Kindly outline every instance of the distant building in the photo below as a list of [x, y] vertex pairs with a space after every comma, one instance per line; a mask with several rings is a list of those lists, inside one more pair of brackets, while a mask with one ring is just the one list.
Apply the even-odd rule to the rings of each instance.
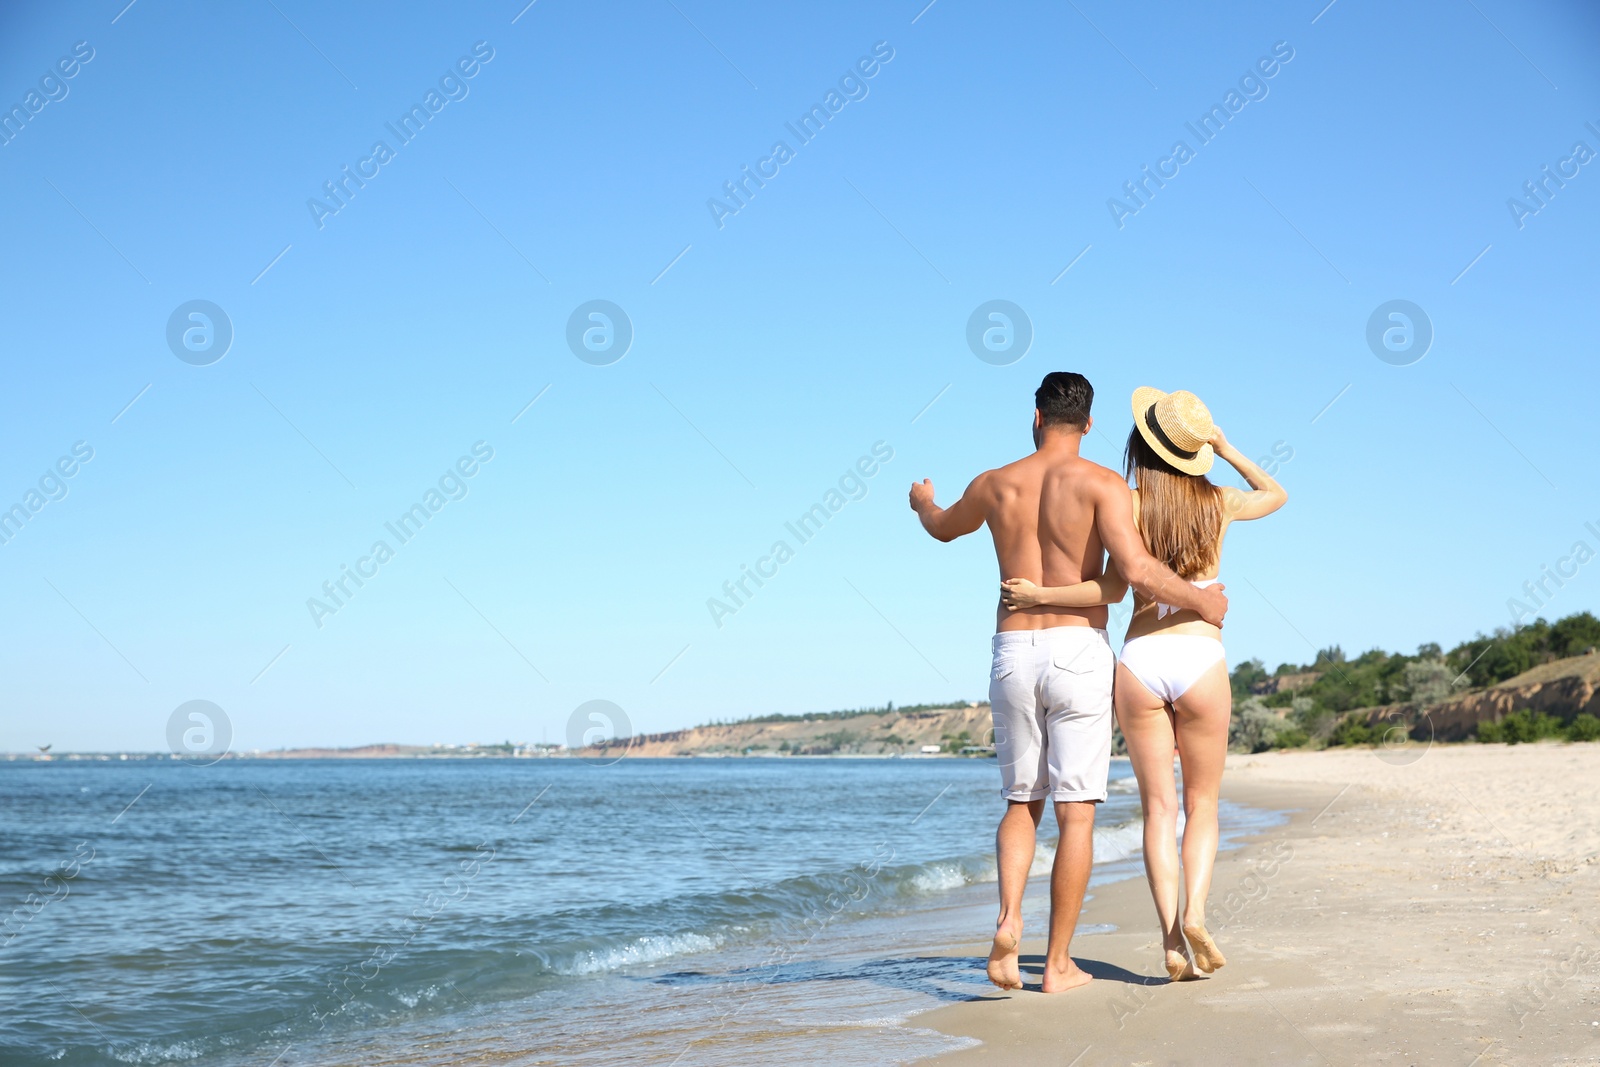
[[934, 744], [932, 745], [922, 745], [919, 753], [927, 755], [938, 754], [943, 751], [940, 745]]

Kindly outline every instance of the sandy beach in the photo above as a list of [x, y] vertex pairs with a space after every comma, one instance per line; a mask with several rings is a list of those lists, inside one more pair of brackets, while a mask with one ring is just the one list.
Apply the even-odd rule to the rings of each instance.
[[[1219, 857], [1210, 910], [1210, 926], [1230, 962], [1199, 981], [1171, 984], [1163, 976], [1153, 908], [1142, 878], [1100, 887], [1085, 907], [1081, 924], [1113, 924], [1115, 932], [1079, 935], [1072, 954], [1098, 979], [1082, 990], [1053, 997], [1035, 991], [1043, 958], [1043, 928], [1025, 930], [1022, 961], [1029, 991], [994, 994], [918, 1016], [917, 1024], [983, 1042], [931, 1062], [945, 1064], [1350, 1064], [1595, 1064], [1600, 1056], [1600, 745], [1549, 743], [1523, 746], [1470, 745], [1231, 756], [1222, 795], [1240, 803], [1291, 811], [1290, 821]], [[987, 938], [947, 949], [954, 955], [986, 955]], [[1028, 896], [1038, 900], [1049, 887], [1036, 877]]]

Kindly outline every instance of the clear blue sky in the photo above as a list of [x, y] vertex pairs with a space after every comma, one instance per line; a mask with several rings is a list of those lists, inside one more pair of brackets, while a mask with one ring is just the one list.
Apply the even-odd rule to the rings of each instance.
[[[703, 0], [415, 5], [117, 1], [7, 7], [0, 19], [0, 101], [23, 108], [0, 151], [7, 220], [0, 507], [59, 489], [0, 547], [2, 748], [163, 749], [168, 715], [185, 700], [212, 700], [230, 715], [236, 746], [563, 738], [572, 709], [593, 698], [615, 701], [642, 731], [748, 714], [983, 696], [997, 574], [986, 536], [941, 546], [922, 534], [904, 500], [912, 479], [930, 476], [948, 503], [974, 474], [1028, 450], [1031, 392], [1047, 370], [1082, 370], [1099, 390], [1090, 456], [1116, 463], [1135, 385], [1197, 390], [1243, 450], [1289, 449], [1286, 511], [1234, 534], [1224, 560], [1232, 660], [1305, 661], [1323, 644], [1408, 650], [1504, 625], [1507, 601], [1600, 525], [1594, 450], [1600, 164], [1573, 162], [1575, 142], [1600, 152], [1596, 13], [1578, 2], [1246, 3], [1208, 11], [1120, 4], [737, 4]], [[992, 298], [1023, 307], [1035, 333], [1026, 357], [1003, 367], [977, 359], [964, 339], [969, 314]], [[595, 298], [623, 307], [634, 329], [627, 356], [606, 366], [578, 359], [566, 342], [569, 315]], [[1435, 333], [1424, 359], [1398, 367], [1367, 347], [1368, 316], [1394, 298], [1421, 306]], [[167, 319], [192, 299], [220, 305], [235, 333], [221, 361], [193, 366], [168, 348]], [[880, 440], [894, 453], [807, 545], [784, 530]], [[494, 453], [408, 544], [385, 530], [481, 440]], [[796, 551], [719, 629], [706, 602], [782, 538]], [[319, 629], [306, 602], [381, 539], [395, 552]], [[1193, 155], [1131, 216], [1107, 205], [1183, 140]], [[1579, 571], [1548, 605], [1549, 618], [1600, 605], [1600, 561]], [[1562, 162], [1576, 174], [1519, 221], [1507, 201]], [[735, 215], [707, 207], [746, 166], [773, 174]], [[1245, 103], [1208, 144], [1186, 129], [1233, 89]], [[787, 129], [833, 89], [842, 105], [809, 144]], [[387, 129], [433, 88], [439, 109], [407, 144]], [[337, 212], [322, 190], [348, 166], [371, 175]], [[94, 455], [58, 482], [44, 476], [82, 440]]]

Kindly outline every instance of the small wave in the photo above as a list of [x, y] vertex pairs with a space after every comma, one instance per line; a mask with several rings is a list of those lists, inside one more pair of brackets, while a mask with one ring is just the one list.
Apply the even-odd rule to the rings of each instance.
[[169, 1044], [142, 1042], [132, 1046], [113, 1047], [107, 1050], [109, 1056], [117, 1062], [139, 1064], [194, 1060], [200, 1058], [205, 1052], [199, 1041], [181, 1041]]
[[922, 872], [915, 876], [911, 883], [912, 888], [921, 893], [932, 893], [956, 888], [970, 883], [971, 879], [966, 873], [957, 868], [936, 867]]
[[[799, 876], [755, 889], [713, 896], [681, 898], [653, 911], [675, 913], [681, 925], [677, 931], [596, 944], [591, 941], [576, 951], [542, 945], [533, 952], [551, 973], [572, 976], [588, 975], [657, 962], [666, 958], [715, 950], [733, 939], [768, 936], [787, 927], [832, 920], [841, 913], [864, 914], [886, 907], [902, 907], [904, 899], [941, 893], [978, 883], [992, 882], [997, 878], [993, 855], [974, 855], [919, 863], [883, 867], [872, 873], [859, 868]], [[628, 925], [634, 917], [614, 909], [603, 918], [608, 924]]]
[[409, 1009], [415, 1009], [419, 1004], [432, 1000], [439, 995], [440, 991], [437, 985], [430, 985], [414, 992], [396, 991], [392, 994], [395, 999]]
[[996, 877], [994, 857], [988, 854], [977, 854], [884, 868], [875, 878], [887, 890], [897, 896], [918, 895], [940, 893], [972, 884], [993, 881]]
[[698, 933], [682, 933], [662, 936], [642, 936], [623, 943], [602, 948], [583, 950], [575, 953], [567, 963], [553, 965], [553, 973], [570, 976], [579, 976], [603, 973], [627, 967], [654, 963], [676, 956], [714, 950], [723, 944], [725, 939]]
[[1094, 860], [1095, 864], [1115, 862], [1138, 854], [1142, 851], [1143, 833], [1143, 820], [1134, 820], [1109, 828], [1097, 828], [1094, 835]]
[[[1112, 826], [1095, 828], [1093, 842], [1093, 863], [1097, 865], [1120, 861], [1140, 853], [1142, 849], [1143, 819], [1135, 818]], [[1052, 840], [1037, 842], [1029, 877], [1041, 877], [1049, 874], [1054, 860], [1057, 842]], [[995, 876], [992, 870], [988, 880], [994, 880]]]
[[850, 1018], [828, 1019], [822, 1025], [844, 1028], [881, 1029], [904, 1027], [913, 1018], [916, 1013], [907, 1013], [898, 1015], [882, 1016], [856, 1019]]

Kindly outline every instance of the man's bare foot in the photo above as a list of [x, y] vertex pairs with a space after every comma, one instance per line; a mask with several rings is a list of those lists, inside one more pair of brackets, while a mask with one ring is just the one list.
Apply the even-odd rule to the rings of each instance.
[[1166, 949], [1165, 954], [1165, 966], [1170, 979], [1175, 982], [1195, 979], [1197, 976], [1192, 962], [1187, 952], [1181, 949]]
[[1205, 973], [1209, 973], [1224, 966], [1227, 961], [1204, 926], [1200, 924], [1186, 922], [1183, 926], [1183, 931], [1194, 953], [1196, 966]]
[[1024, 988], [1018, 963], [1019, 936], [1017, 932], [1002, 926], [995, 934], [986, 972], [991, 982], [1001, 989], [1015, 990]]
[[1081, 969], [1069, 959], [1064, 968], [1058, 968], [1047, 960], [1041, 988], [1044, 993], [1062, 993], [1085, 985], [1093, 980], [1091, 975]]

